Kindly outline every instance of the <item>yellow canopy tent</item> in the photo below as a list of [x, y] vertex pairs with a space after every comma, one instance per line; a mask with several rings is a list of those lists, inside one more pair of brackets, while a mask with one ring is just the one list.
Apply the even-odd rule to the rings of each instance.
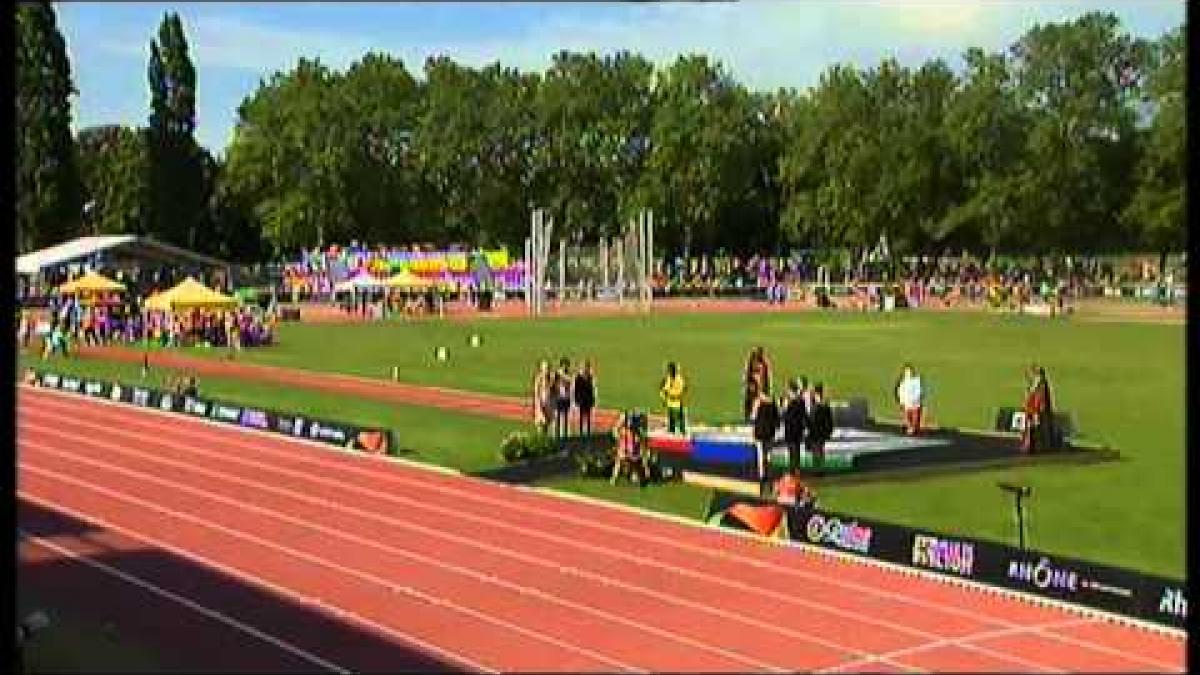
[[385, 285], [390, 288], [413, 289], [424, 289], [435, 285], [407, 271], [403, 271], [385, 280]]
[[222, 294], [206, 287], [193, 278], [189, 277], [184, 281], [172, 288], [152, 296], [146, 300], [145, 307], [151, 310], [166, 311], [189, 308], [235, 308], [238, 304], [237, 299]]
[[94, 271], [90, 271], [83, 276], [63, 284], [58, 288], [58, 292], [62, 294], [107, 293], [125, 290], [125, 285], [102, 275]]

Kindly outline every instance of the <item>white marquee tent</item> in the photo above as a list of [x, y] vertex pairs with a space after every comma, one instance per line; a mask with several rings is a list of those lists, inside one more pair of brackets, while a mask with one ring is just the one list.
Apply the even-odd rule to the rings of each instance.
[[83, 263], [98, 256], [113, 262], [133, 261], [154, 261], [166, 264], [187, 264], [203, 267], [229, 269], [229, 263], [148, 238], [131, 235], [110, 235], [82, 237], [17, 257], [17, 274], [33, 276], [59, 266]]

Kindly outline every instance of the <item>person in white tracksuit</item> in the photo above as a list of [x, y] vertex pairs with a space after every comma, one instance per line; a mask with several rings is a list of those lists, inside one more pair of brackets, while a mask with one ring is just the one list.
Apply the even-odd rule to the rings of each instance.
[[896, 392], [897, 399], [902, 411], [905, 427], [905, 433], [911, 436], [917, 435], [920, 431], [923, 409], [924, 389], [922, 380], [911, 364], [905, 364], [902, 374], [898, 382]]

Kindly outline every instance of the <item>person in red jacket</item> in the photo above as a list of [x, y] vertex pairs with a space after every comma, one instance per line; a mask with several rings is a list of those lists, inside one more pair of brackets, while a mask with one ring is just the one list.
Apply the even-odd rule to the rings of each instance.
[[747, 361], [744, 376], [744, 395], [743, 416], [746, 421], [752, 420], [755, 405], [761, 395], [770, 395], [771, 387], [771, 367], [764, 348], [760, 346], [752, 350]]
[[1035, 364], [1030, 368], [1031, 382], [1027, 392], [1023, 409], [1026, 420], [1021, 442], [1021, 452], [1032, 453], [1050, 448], [1054, 443], [1053, 424], [1053, 406], [1050, 388], [1044, 368]]

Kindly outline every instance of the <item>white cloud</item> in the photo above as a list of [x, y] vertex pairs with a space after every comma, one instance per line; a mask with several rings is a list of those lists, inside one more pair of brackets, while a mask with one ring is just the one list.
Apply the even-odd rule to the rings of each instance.
[[[300, 30], [271, 27], [231, 16], [207, 14], [188, 17], [181, 11], [193, 62], [200, 68], [227, 68], [249, 71], [265, 76], [277, 70], [290, 68], [301, 57], [318, 57], [333, 67], [345, 67], [371, 48], [371, 41], [364, 37], [307, 29]], [[110, 54], [148, 59], [150, 35], [136, 40], [127, 39], [123, 36], [102, 41], [99, 47]]]

